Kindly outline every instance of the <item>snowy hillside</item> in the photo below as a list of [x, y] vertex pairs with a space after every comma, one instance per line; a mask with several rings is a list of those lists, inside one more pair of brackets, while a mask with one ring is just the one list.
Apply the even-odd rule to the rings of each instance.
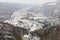
[[[8, 20], [4, 21], [7, 22], [15, 26], [20, 27], [20, 28], [27, 29], [28, 30], [28, 35], [27, 34], [25, 34], [22, 36], [23, 37], [23, 40], [27, 37], [27, 39], [26, 40], [29, 38], [31, 39], [31, 37], [28, 37], [28, 36], [32, 36], [32, 35], [30, 34], [31, 32], [37, 31], [45, 27], [48, 27], [48, 22], [46, 21], [47, 17], [43, 15], [42, 13], [33, 13], [33, 12], [28, 12], [26, 10], [20, 10], [20, 11], [17, 11], [13, 13], [13, 15], [11, 16], [11, 18]], [[37, 39], [37, 40], [40, 40], [40, 38], [38, 36], [33, 36], [33, 38], [32, 38], [33, 40], [35, 39], [35, 40]], [[47, 26], [45, 26], [46, 24]], [[45, 23], [47, 23], [45, 24]], [[36, 39], [35, 38], [36, 38]]]
[[29, 31], [33, 31], [37, 29], [39, 30], [39, 29], [44, 27], [44, 22], [46, 21], [47, 17], [45, 17], [42, 13], [38, 13], [28, 12], [24, 10], [25, 11], [21, 10], [20, 11], [14, 12], [12, 16], [11, 17], [11, 18], [8, 22], [16, 26], [22, 27], [29, 30]]
[[[17, 27], [25, 29], [28, 31], [26, 34], [22, 34], [22, 38], [23, 38], [23, 40], [25, 40], [25, 39], [28, 40], [28, 39], [35, 40], [37, 39], [37, 40], [40, 40], [40, 39], [37, 33], [42, 34], [38, 31], [43, 29], [44, 30], [44, 28], [47, 28], [47, 29], [50, 28], [50, 26], [52, 26], [58, 23], [59, 21], [57, 19], [53, 19], [53, 17], [51, 17], [49, 18], [49, 17], [47, 17], [43, 13], [40, 13], [40, 12], [39, 13], [30, 12], [26, 10], [20, 10], [20, 11], [17, 11], [13, 13], [13, 15], [11, 16], [11, 18], [8, 20], [4, 21], [9, 23]], [[37, 33], [35, 34], [35, 31], [37, 31]], [[33, 33], [33, 35], [31, 33]], [[33, 38], [31, 38], [32, 36]], [[29, 33], [27, 34], [27, 33]], [[35, 35], [33, 36], [33, 35]], [[37, 38], [35, 39], [35, 38]], [[51, 19], [52, 18], [52, 19]]]

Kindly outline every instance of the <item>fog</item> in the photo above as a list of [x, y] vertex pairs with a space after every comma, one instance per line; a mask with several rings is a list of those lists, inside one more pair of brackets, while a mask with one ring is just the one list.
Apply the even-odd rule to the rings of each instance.
[[43, 4], [47, 2], [53, 2], [57, 0], [0, 0], [0, 2], [5, 2], [16, 3], [28, 4]]

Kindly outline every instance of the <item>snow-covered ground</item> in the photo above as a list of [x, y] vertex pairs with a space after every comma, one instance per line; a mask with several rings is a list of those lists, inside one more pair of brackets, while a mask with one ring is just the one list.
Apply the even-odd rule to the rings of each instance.
[[[13, 13], [13, 14], [9, 20], [7, 20], [5, 22], [11, 23], [10, 24], [13, 24], [14, 26], [20, 27], [28, 30], [29, 33], [28, 35], [27, 34], [23, 35], [24, 38], [22, 38], [27, 40], [40, 40], [40, 38], [38, 36], [32, 36], [32, 35], [30, 35], [30, 32], [34, 32], [34, 31], [37, 31], [43, 28], [43, 27], [47, 27], [56, 23], [58, 20], [57, 19], [49, 18], [49, 17], [47, 17], [43, 13], [34, 13], [34, 12], [29, 12], [25, 10], [20, 10], [20, 11], [17, 11]], [[31, 39], [31, 36], [32, 36], [32, 39]], [[51, 23], [51, 24], [50, 23]], [[50, 25], [49, 24], [50, 24]]]
[[[10, 23], [16, 26], [22, 27], [28, 29], [30, 30], [28, 31], [33, 31], [38, 29], [43, 28], [44, 25], [43, 22], [48, 18], [46, 17], [41, 13], [38, 13], [28, 12], [24, 10], [25, 11], [20, 11], [22, 10], [15, 12], [14, 11], [13, 15], [12, 15], [10, 20], [4, 21]], [[41, 23], [39, 23], [40, 21]]]

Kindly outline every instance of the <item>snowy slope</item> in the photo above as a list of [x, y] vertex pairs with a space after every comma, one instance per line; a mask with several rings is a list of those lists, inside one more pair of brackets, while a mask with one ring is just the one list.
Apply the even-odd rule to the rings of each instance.
[[[22, 36], [23, 40], [26, 40], [24, 39], [29, 40], [37, 40], [35, 39], [40, 40], [40, 38], [36, 32], [36, 34], [33, 32], [37, 31], [38, 33], [41, 28], [43, 31], [43, 28], [46, 28], [54, 25], [59, 22], [58, 19], [54, 19], [53, 17], [47, 17], [42, 13], [38, 12], [40, 13], [31, 12], [24, 10], [20, 10], [15, 12], [14, 12], [10, 19], [5, 21], [6, 22], [7, 22], [17, 27], [24, 28], [22, 29], [27, 29], [28, 33], [29, 34], [25, 33], [27, 34], [22, 34]], [[30, 33], [34, 33], [34, 37], [32, 34]], [[39, 34], [41, 34], [40, 32]], [[41, 30], [41, 32], [42, 32], [42, 31]]]
[[[48, 18], [46, 17], [41, 13], [38, 13], [28, 12], [25, 10], [19, 10], [21, 11], [14, 12], [13, 15], [12, 15], [10, 20], [8, 20], [8, 23], [10, 23], [16, 26], [22, 27], [29, 30], [29, 31], [33, 31], [37, 29], [40, 30], [38, 29], [43, 28], [44, 24], [42, 23]], [[6, 21], [5, 20], [5, 22], [6, 22]]]

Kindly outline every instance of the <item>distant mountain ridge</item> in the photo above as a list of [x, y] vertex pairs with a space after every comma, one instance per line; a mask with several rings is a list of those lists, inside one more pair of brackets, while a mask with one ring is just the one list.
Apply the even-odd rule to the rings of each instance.
[[13, 12], [24, 8], [29, 8], [33, 6], [31, 5], [24, 4], [12, 3], [0, 2], [0, 17], [1, 19], [0, 20], [5, 21], [3, 20], [9, 19]]
[[60, 1], [58, 0], [56, 1], [58, 2], [48, 2], [42, 5], [43, 6], [39, 5], [34, 7], [28, 10], [29, 11], [37, 13], [41, 13], [40, 12], [49, 17], [58, 18], [60, 20], [59, 16], [60, 18]]

